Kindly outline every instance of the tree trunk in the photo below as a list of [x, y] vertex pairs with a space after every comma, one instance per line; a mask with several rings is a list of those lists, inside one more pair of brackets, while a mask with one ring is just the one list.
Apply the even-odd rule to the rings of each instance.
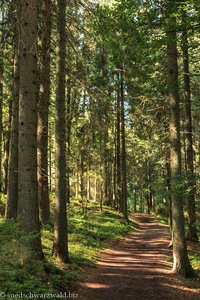
[[79, 175], [77, 171], [76, 177], [76, 181], [75, 194], [76, 200], [78, 198], [79, 192]]
[[117, 100], [116, 115], [117, 113], [116, 120], [116, 201], [120, 212], [122, 212], [122, 202], [121, 183], [121, 142], [120, 138], [121, 126], [121, 115], [120, 117], [121, 109], [120, 99], [119, 82], [119, 77], [118, 75], [117, 86]]
[[169, 95], [168, 100], [170, 113], [169, 118], [170, 142], [170, 159], [171, 179], [172, 201], [172, 224], [173, 228], [172, 232], [173, 238], [173, 271], [185, 276], [191, 275], [191, 268], [188, 257], [186, 243], [184, 233], [183, 199], [183, 195], [179, 189], [179, 185], [181, 182], [181, 155], [180, 132], [180, 108], [179, 103], [180, 99], [179, 95], [178, 76], [177, 51], [176, 26], [176, 19], [173, 8], [177, 6], [173, 4], [171, 0], [169, 2], [169, 3], [167, 37], [167, 47], [168, 69], [168, 89]]
[[109, 185], [108, 163], [108, 151], [107, 147], [108, 141], [108, 128], [107, 126], [108, 119], [106, 115], [106, 122], [107, 124], [104, 125], [104, 132], [103, 137], [104, 135], [103, 142], [103, 174], [104, 184], [103, 182], [104, 192], [103, 194], [104, 202], [107, 205], [111, 204], [109, 202], [108, 192], [109, 188], [108, 183]]
[[147, 203], [148, 214], [150, 214], [152, 210], [153, 206], [153, 201], [152, 200], [153, 196], [152, 198], [152, 192], [148, 191], [146, 195]]
[[95, 176], [94, 189], [94, 202], [98, 201], [97, 200], [97, 180]]
[[[166, 171], [166, 184], [168, 195], [167, 199], [168, 201], [168, 215], [170, 231], [172, 234], [172, 206], [171, 189], [171, 176], [170, 159], [170, 153], [168, 154], [167, 152], [167, 156]], [[169, 153], [168, 149], [167, 150]], [[173, 244], [173, 241], [172, 242]]]
[[141, 188], [139, 196], [140, 198], [140, 212], [143, 213], [144, 213], [144, 207], [143, 192], [143, 188], [141, 185], [140, 189]]
[[49, 138], [48, 145], [48, 166], [49, 172], [48, 170], [49, 178], [49, 191], [52, 192], [53, 190], [53, 185], [52, 187], [53, 179], [53, 151], [53, 147], [54, 149], [53, 144], [54, 144], [52, 140], [53, 138], [52, 129], [49, 123], [48, 130], [48, 140]]
[[38, 195], [37, 178], [37, 48], [37, 19], [38, 15], [37, 11], [38, 3], [36, 0], [21, 0], [21, 14], [23, 17], [17, 22], [20, 22], [20, 80], [19, 107], [19, 144], [18, 179], [18, 195], [19, 199], [18, 206], [18, 216], [21, 222], [22, 230], [24, 232], [31, 236], [29, 241], [27, 243], [33, 253], [33, 256], [40, 259], [43, 257], [41, 243], [39, 220]]
[[[113, 152], [114, 160], [113, 165], [114, 163], [113, 170], [113, 200], [114, 208], [118, 210], [119, 208], [119, 206], [117, 194], [117, 142], [116, 144], [117, 138], [116, 133], [116, 129], [115, 127], [114, 130], [114, 148]], [[117, 123], [118, 122], [114, 122], [116, 123], [115, 126], [116, 128]], [[116, 108], [115, 109], [116, 111]]]
[[86, 198], [88, 202], [90, 201], [90, 197], [91, 193], [90, 192], [90, 164], [89, 162], [87, 169], [87, 176], [86, 191], [87, 195]]
[[66, 197], [67, 193], [66, 186], [67, 186], [66, 179], [66, 122], [65, 95], [66, 73], [65, 75], [66, 67], [66, 33], [65, 29], [66, 17], [66, 0], [58, 0], [57, 3], [58, 10], [57, 15], [57, 81], [56, 104], [56, 152], [55, 156], [56, 180], [55, 192], [56, 196], [55, 221], [54, 231], [53, 250], [53, 255], [58, 258], [63, 263], [69, 262], [68, 247], [68, 239], [67, 218], [67, 214]]
[[48, 110], [50, 99], [50, 49], [51, 27], [51, 0], [45, 0], [41, 7], [42, 22], [41, 35], [41, 47], [40, 70], [40, 88], [38, 110], [38, 193], [40, 212], [40, 218], [43, 224], [48, 223], [50, 216], [49, 194], [48, 179]]
[[[67, 83], [67, 203], [70, 203], [70, 156], [71, 138], [71, 123], [72, 119], [71, 104], [71, 82], [70, 78], [68, 78]], [[69, 73], [69, 70], [68, 71]]]
[[192, 118], [191, 111], [191, 94], [190, 83], [189, 66], [188, 43], [186, 17], [183, 11], [182, 22], [183, 26], [182, 39], [182, 48], [183, 60], [184, 82], [184, 94], [185, 116], [185, 135], [186, 157], [186, 163], [187, 185], [187, 194], [188, 216], [189, 218], [188, 237], [189, 240], [198, 241], [197, 231], [195, 223], [196, 221], [195, 197], [196, 191], [196, 182], [194, 172], [194, 161], [193, 138]]
[[[18, 35], [19, 29], [17, 25], [15, 36], [15, 47], [14, 54], [13, 83], [12, 106], [11, 134], [10, 141], [10, 149], [8, 169], [8, 184], [7, 199], [6, 210], [5, 215], [6, 219], [13, 218], [15, 219], [17, 217], [18, 195], [18, 136], [19, 124], [18, 126], [19, 118], [19, 33]], [[16, 11], [16, 19], [19, 20], [19, 7], [17, 4]]]
[[122, 187], [122, 207], [123, 219], [128, 220], [127, 198], [127, 184], [126, 165], [126, 144], [125, 121], [124, 102], [124, 85], [123, 74], [123, 70], [121, 70], [121, 83], [120, 81], [121, 89], [120, 87], [121, 93], [121, 97], [120, 95], [121, 101], [121, 143], [122, 147], [121, 156], [121, 167], [122, 181], [121, 179]]
[[134, 213], [137, 213], [137, 191], [135, 187], [134, 192], [134, 196], [133, 194], [134, 200]]
[[84, 185], [84, 149], [81, 149], [80, 154], [80, 192], [81, 198], [82, 212], [83, 216], [85, 213], [85, 209], [84, 196], [85, 192]]
[[12, 113], [12, 101], [10, 98], [9, 105], [9, 114], [8, 129], [6, 133], [5, 134], [5, 146], [4, 151], [3, 168], [4, 179], [3, 184], [3, 191], [4, 195], [7, 195], [8, 185], [8, 166], [9, 162], [10, 144], [11, 131]]
[[[0, 33], [0, 192], [2, 192], [2, 182], [3, 184], [2, 175], [2, 140], [3, 132], [2, 119], [3, 101], [3, 89], [4, 71], [4, 28], [3, 28]], [[4, 21], [4, 13], [2, 10], [2, 25]], [[2, 26], [4, 26], [3, 24]]]

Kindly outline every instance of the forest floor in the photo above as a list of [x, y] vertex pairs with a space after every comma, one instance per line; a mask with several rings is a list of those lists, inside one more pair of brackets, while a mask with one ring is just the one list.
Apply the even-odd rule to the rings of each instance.
[[167, 226], [162, 224], [145, 214], [135, 214], [134, 217], [138, 224], [137, 229], [130, 233], [127, 237], [109, 244], [107, 249], [100, 252], [97, 264], [95, 268], [89, 267], [84, 268], [85, 274], [84, 281], [80, 282], [77, 292], [80, 300], [160, 300], [181, 300], [185, 299], [190, 300], [195, 300], [200, 299], [200, 282], [198, 278], [191, 282], [180, 278], [171, 272], [170, 251], [168, 248], [169, 240], [169, 236], [167, 233]]

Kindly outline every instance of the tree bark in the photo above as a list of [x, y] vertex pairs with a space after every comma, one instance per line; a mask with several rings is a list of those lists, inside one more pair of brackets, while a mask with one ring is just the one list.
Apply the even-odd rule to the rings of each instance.
[[8, 129], [5, 133], [5, 143], [4, 150], [3, 167], [4, 180], [3, 183], [3, 191], [4, 195], [7, 195], [8, 187], [8, 166], [9, 162], [10, 146], [11, 131], [12, 113], [12, 101], [10, 98], [9, 103], [9, 116], [8, 125]]
[[137, 213], [137, 190], [135, 186], [133, 198], [134, 198], [134, 213]]
[[[19, 37], [18, 33], [19, 29], [17, 26], [15, 34], [15, 42], [14, 59], [13, 84], [12, 107], [12, 111], [10, 141], [10, 148], [8, 168], [8, 182], [7, 199], [6, 210], [5, 215], [6, 219], [12, 218], [16, 219], [17, 215], [18, 197], [18, 133], [19, 127], [18, 123], [19, 119]], [[18, 4], [16, 8], [17, 14], [16, 19], [19, 20], [19, 8]]]
[[98, 201], [97, 200], [97, 179], [95, 176], [94, 187], [94, 202]]
[[50, 50], [51, 28], [51, 0], [45, 0], [44, 4], [41, 7], [42, 22], [41, 37], [41, 47], [40, 70], [40, 88], [38, 108], [38, 193], [40, 212], [40, 218], [43, 224], [48, 223], [50, 216], [49, 194], [48, 179], [48, 116], [50, 97]]
[[81, 148], [80, 153], [80, 192], [81, 198], [82, 212], [83, 216], [85, 213], [85, 209], [84, 196], [85, 192], [84, 185], [84, 170], [85, 172], [84, 167], [84, 150], [85, 149]]
[[126, 220], [128, 220], [128, 216], [127, 199], [127, 184], [126, 165], [126, 141], [125, 124], [125, 120], [124, 101], [124, 87], [123, 70], [121, 70], [121, 80], [120, 84], [121, 96], [120, 95], [121, 101], [121, 143], [122, 147], [121, 154], [121, 167], [122, 181], [121, 179], [122, 187], [122, 208], [123, 218]]
[[117, 86], [117, 98], [116, 117], [116, 201], [120, 212], [122, 212], [122, 202], [121, 183], [121, 141], [120, 137], [121, 127], [121, 107], [120, 98], [119, 81], [119, 77], [118, 75]]
[[69, 262], [68, 247], [68, 240], [67, 217], [67, 213], [66, 198], [67, 192], [66, 188], [67, 184], [66, 179], [66, 115], [65, 101], [66, 67], [66, 33], [65, 29], [66, 17], [66, 0], [58, 0], [57, 3], [58, 10], [57, 15], [57, 81], [56, 104], [56, 150], [55, 159], [56, 177], [55, 192], [56, 196], [55, 219], [54, 233], [53, 248], [53, 255], [58, 258], [63, 263]]
[[170, 159], [171, 179], [172, 201], [172, 225], [173, 247], [173, 271], [178, 273], [184, 276], [189, 276], [192, 272], [187, 252], [187, 248], [185, 238], [184, 227], [183, 204], [183, 196], [181, 193], [179, 185], [181, 184], [181, 154], [180, 131], [180, 99], [179, 94], [178, 75], [177, 52], [176, 22], [176, 18], [174, 15], [176, 6], [171, 0], [169, 1], [168, 16], [167, 41], [168, 74], [168, 91], [169, 95], [168, 99], [170, 115], [169, 116], [170, 144]]
[[49, 191], [51, 192], [53, 190], [52, 183], [53, 179], [52, 178], [53, 175], [52, 168], [53, 170], [52, 166], [53, 160], [52, 158], [53, 144], [52, 140], [53, 136], [50, 124], [48, 127], [48, 140], [49, 138], [48, 147], [48, 166], [49, 172], [48, 170], [49, 178]]
[[[2, 28], [0, 35], [0, 192], [2, 192], [2, 185], [3, 181], [2, 170], [2, 144], [3, 130], [2, 119], [3, 101], [3, 89], [4, 71], [4, 28]], [[4, 11], [2, 11], [2, 24], [4, 21]], [[4, 26], [3, 24], [2, 26]]]
[[[109, 202], [108, 192], [109, 188], [108, 183], [109, 185], [109, 180], [108, 175], [109, 177], [108, 170], [108, 151], [107, 147], [108, 141], [108, 128], [106, 123], [104, 126], [104, 134], [103, 145], [104, 143], [103, 150], [103, 174], [104, 184], [103, 182], [104, 192], [103, 194], [104, 202], [107, 205], [111, 204]], [[108, 122], [108, 119], [106, 115], [106, 122]], [[106, 114], [108, 113], [106, 112], [105, 112]]]
[[196, 183], [194, 171], [194, 161], [193, 138], [192, 118], [191, 111], [191, 96], [190, 79], [189, 62], [188, 45], [187, 28], [185, 12], [183, 12], [182, 19], [183, 30], [182, 35], [182, 50], [183, 60], [184, 82], [184, 95], [185, 117], [185, 136], [186, 158], [186, 164], [187, 186], [187, 195], [188, 215], [189, 221], [188, 234], [187, 236], [189, 240], [198, 241], [197, 229], [195, 224], [196, 220], [195, 196], [196, 194]]
[[[70, 161], [71, 143], [71, 124], [72, 118], [71, 103], [72, 105], [71, 96], [71, 81], [70, 76], [67, 81], [67, 203], [70, 203]], [[68, 71], [69, 73], [69, 70]], [[69, 74], [68, 75], [69, 77]]]
[[20, 75], [19, 112], [19, 128], [18, 177], [18, 216], [21, 222], [22, 231], [31, 236], [27, 244], [32, 251], [33, 256], [40, 259], [43, 257], [41, 245], [39, 218], [38, 198], [37, 175], [37, 48], [37, 34], [38, 0], [21, 0], [21, 16], [24, 16], [19, 20], [20, 30]]

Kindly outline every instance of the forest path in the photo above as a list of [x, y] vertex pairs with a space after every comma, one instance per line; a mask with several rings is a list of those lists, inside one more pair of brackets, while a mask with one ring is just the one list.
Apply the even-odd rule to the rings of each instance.
[[171, 271], [171, 263], [167, 262], [167, 257], [169, 253], [168, 245], [169, 241], [169, 236], [166, 232], [166, 225], [161, 224], [145, 214], [133, 214], [138, 223], [138, 228], [132, 232], [125, 238], [113, 244], [107, 249], [101, 252], [96, 268], [86, 267], [86, 275], [85, 282], [81, 282], [78, 292], [81, 300], [169, 300], [195, 300], [200, 299], [200, 291], [184, 286]]

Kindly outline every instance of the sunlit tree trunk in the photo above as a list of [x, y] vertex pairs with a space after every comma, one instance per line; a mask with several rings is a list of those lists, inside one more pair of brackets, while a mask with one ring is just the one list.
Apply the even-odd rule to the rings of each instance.
[[177, 48], [176, 27], [176, 18], [174, 15], [176, 7], [173, 1], [170, 0], [168, 10], [167, 44], [168, 72], [168, 89], [169, 95], [168, 99], [169, 107], [169, 113], [170, 147], [170, 159], [171, 179], [172, 201], [172, 224], [173, 246], [173, 271], [174, 271], [184, 276], [191, 275], [191, 268], [188, 257], [184, 231], [183, 201], [183, 196], [181, 193], [179, 186], [181, 182], [181, 154], [180, 131], [180, 110], [179, 101], [180, 103], [178, 80]]
[[121, 180], [122, 188], [122, 210], [123, 216], [125, 220], [128, 220], [127, 198], [127, 183], [126, 164], [126, 142], [125, 123], [125, 118], [124, 99], [124, 85], [123, 70], [121, 70], [120, 86], [120, 90], [121, 106], [121, 149], [122, 147], [121, 154], [121, 172], [122, 176]]
[[119, 211], [122, 212], [122, 202], [121, 183], [121, 137], [120, 133], [121, 131], [121, 109], [120, 96], [119, 81], [119, 77], [118, 75], [117, 82], [117, 100], [116, 98], [117, 103], [116, 108], [116, 200], [118, 207]]
[[[119, 203], [118, 204], [117, 189], [117, 133], [116, 135], [117, 131], [116, 129], [117, 125], [117, 118], [115, 118], [114, 127], [114, 141], [113, 158], [114, 156], [113, 165], [113, 196], [114, 208], [117, 209], [118, 209]], [[117, 101], [115, 101], [115, 111], [117, 111]]]

